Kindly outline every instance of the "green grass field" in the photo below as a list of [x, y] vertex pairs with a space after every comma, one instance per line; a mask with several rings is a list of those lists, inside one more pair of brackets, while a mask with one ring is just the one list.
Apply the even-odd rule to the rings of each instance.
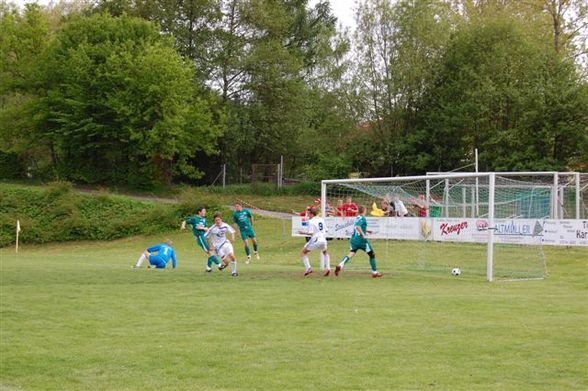
[[[482, 275], [465, 273], [454, 278], [447, 272], [419, 272], [398, 267], [403, 256], [420, 251], [416, 243], [374, 241], [383, 278], [370, 279], [366, 255], [360, 253], [340, 277], [323, 278], [318, 272], [306, 279], [298, 255], [303, 239], [289, 237], [289, 223], [260, 217], [257, 224], [262, 260], [245, 266], [242, 246], [234, 246], [240, 261], [238, 278], [231, 278], [229, 271], [204, 273], [204, 255], [196, 250], [190, 232], [170, 232], [180, 261], [177, 270], [130, 269], [142, 250], [164, 237], [144, 237], [108, 242], [26, 246], [16, 255], [13, 248], [0, 249], [1, 273], [1, 301], [0, 390], [262, 390], [357, 390], [587, 390], [588, 386], [588, 255], [587, 249], [545, 248], [550, 277], [539, 281], [487, 283]], [[333, 264], [346, 253], [347, 241], [330, 241]], [[317, 254], [311, 258], [316, 270]]]

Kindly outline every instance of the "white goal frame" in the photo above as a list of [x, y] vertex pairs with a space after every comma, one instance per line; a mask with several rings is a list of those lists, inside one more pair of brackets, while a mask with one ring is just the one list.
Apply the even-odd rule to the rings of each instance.
[[415, 176], [395, 177], [349, 179], [321, 180], [321, 214], [326, 217], [327, 189], [327, 184], [363, 183], [366, 182], [374, 183], [381, 182], [391, 182], [414, 181], [422, 180], [427, 181], [428, 188], [428, 180], [450, 179], [459, 178], [486, 178], [488, 181], [488, 214], [486, 218], [488, 222], [487, 237], [486, 268], [486, 279], [491, 282], [494, 280], [493, 270], [494, 234], [495, 223], [494, 221], [495, 199], [495, 185], [496, 173], [454, 173], [450, 174], [430, 175]]

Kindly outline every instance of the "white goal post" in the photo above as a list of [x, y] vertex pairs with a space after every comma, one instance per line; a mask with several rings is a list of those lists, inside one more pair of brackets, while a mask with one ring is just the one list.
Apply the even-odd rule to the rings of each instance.
[[[471, 173], [469, 174], [451, 174], [427, 176], [413, 176], [403, 177], [381, 178], [348, 179], [332, 180], [325, 180], [321, 181], [321, 215], [327, 216], [326, 212], [327, 204], [327, 185], [332, 184], [361, 183], [399, 183], [403, 182], [420, 181], [424, 180], [426, 184], [427, 193], [430, 193], [431, 180], [436, 181], [443, 179], [462, 179], [471, 178], [476, 179], [485, 178], [488, 182], [488, 192], [489, 196], [488, 203], [488, 214], [487, 218], [490, 229], [487, 229], [487, 240], [486, 271], [487, 269], [486, 277], [488, 281], [493, 281], [493, 252], [494, 230], [490, 228], [494, 226], [494, 197], [495, 173]], [[427, 195], [427, 202], [430, 197], [430, 195]]]

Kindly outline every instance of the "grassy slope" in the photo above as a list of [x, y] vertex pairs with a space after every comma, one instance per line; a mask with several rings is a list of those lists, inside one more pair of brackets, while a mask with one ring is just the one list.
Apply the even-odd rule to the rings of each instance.
[[[420, 273], [397, 270], [394, 253], [417, 251], [414, 244], [395, 242], [391, 251], [381, 252], [380, 267], [386, 277], [373, 281], [365, 271], [345, 271], [341, 278], [324, 278], [317, 275], [304, 279], [298, 253], [303, 240], [289, 237], [288, 224], [260, 217], [258, 227], [263, 261], [240, 266], [240, 277], [233, 280], [227, 272], [202, 273], [204, 256], [195, 250], [190, 233], [171, 232], [168, 236], [174, 239], [180, 262], [177, 270], [130, 270], [141, 249], [161, 238], [143, 237], [104, 243], [81, 243], [26, 247], [17, 255], [9, 248], [1, 249], [0, 386], [27, 389], [207, 390], [216, 389], [296, 389], [578, 390], [588, 388], [588, 337], [587, 250], [546, 248], [550, 274], [547, 280], [512, 283], [486, 283], [482, 277], [463, 275], [457, 279], [446, 273]], [[346, 251], [346, 241], [331, 241], [332, 259], [339, 259]], [[362, 253], [352, 263], [362, 269], [368, 262]], [[236, 254], [243, 259], [241, 246], [236, 245]], [[385, 244], [375, 241], [376, 251]]]

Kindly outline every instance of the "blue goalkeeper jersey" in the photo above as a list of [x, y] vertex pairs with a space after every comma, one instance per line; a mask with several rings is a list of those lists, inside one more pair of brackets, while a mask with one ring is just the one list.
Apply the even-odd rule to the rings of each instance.
[[173, 268], [176, 268], [176, 261], [175, 250], [170, 246], [166, 243], [161, 243], [148, 248], [147, 251], [151, 254], [157, 252], [157, 257], [160, 262], [166, 264], [168, 263], [171, 258], [172, 264]]

